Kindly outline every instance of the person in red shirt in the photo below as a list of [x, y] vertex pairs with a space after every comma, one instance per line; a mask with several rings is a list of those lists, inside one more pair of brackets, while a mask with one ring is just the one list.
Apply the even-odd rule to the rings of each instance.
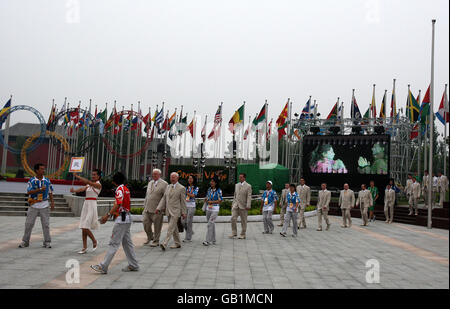
[[120, 172], [113, 175], [113, 184], [117, 187], [115, 193], [115, 201], [113, 209], [99, 220], [101, 224], [105, 224], [110, 216], [113, 216], [115, 221], [111, 238], [109, 245], [109, 248], [103, 261], [97, 265], [91, 265], [91, 268], [99, 273], [106, 274], [109, 266], [121, 243], [122, 243], [123, 249], [126, 255], [129, 265], [121, 270], [125, 272], [136, 271], [140, 270], [138, 264], [134, 250], [134, 245], [132, 240], [130, 231], [132, 220], [130, 213], [130, 192], [124, 183], [125, 183], [125, 176]]

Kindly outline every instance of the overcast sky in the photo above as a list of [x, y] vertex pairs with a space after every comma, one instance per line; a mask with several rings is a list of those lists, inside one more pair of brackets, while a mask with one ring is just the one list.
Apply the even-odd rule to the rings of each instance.
[[[164, 101], [170, 110], [181, 106], [192, 115], [193, 111], [212, 118], [220, 102], [224, 101], [224, 121], [228, 122], [232, 114], [245, 100], [247, 104], [246, 115], [255, 115], [268, 98], [270, 117], [276, 118], [289, 97], [294, 103], [294, 112], [300, 112], [310, 95], [317, 100], [322, 117], [327, 115], [339, 96], [346, 104], [346, 115], [350, 114], [351, 89], [356, 88], [356, 98], [363, 114], [371, 102], [372, 84], [377, 84], [377, 107], [378, 111], [385, 88], [392, 91], [392, 79], [397, 78], [397, 107], [405, 107], [408, 83], [416, 95], [420, 88], [424, 92], [430, 81], [431, 33], [431, 19], [436, 18], [436, 90], [435, 105], [439, 104], [444, 88], [449, 79], [449, 0], [322, 0], [318, 1], [276, 0], [159, 0], [0, 0], [0, 105], [13, 95], [13, 105], [30, 105], [39, 109], [47, 119], [52, 99], [60, 106], [66, 96], [73, 107], [76, 103], [88, 104], [89, 99], [102, 106], [115, 100], [126, 107], [140, 100], [145, 111]], [[12, 116], [12, 121], [37, 121], [30, 113], [21, 112], [19, 117]]]

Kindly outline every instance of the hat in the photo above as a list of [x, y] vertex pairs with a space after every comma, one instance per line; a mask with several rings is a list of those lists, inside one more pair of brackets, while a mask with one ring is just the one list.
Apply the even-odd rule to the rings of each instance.
[[267, 183], [271, 183], [269, 184], [273, 185], [272, 181], [268, 180], [270, 181], [265, 182]]

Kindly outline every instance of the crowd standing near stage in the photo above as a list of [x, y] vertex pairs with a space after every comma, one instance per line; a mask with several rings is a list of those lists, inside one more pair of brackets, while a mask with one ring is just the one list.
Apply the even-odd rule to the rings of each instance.
[[[193, 220], [196, 209], [196, 200], [199, 192], [196, 176], [189, 176], [187, 187], [179, 183], [179, 174], [170, 173], [170, 184], [161, 178], [162, 170], [154, 169], [148, 185], [144, 202], [143, 225], [147, 238], [144, 244], [153, 247], [160, 247], [162, 251], [181, 248], [180, 230], [185, 230], [184, 243], [192, 242], [193, 233]], [[102, 188], [100, 181], [103, 173], [96, 168], [91, 174], [91, 179], [75, 176], [86, 185], [78, 190], [71, 189], [72, 193], [87, 192], [81, 215], [79, 227], [82, 231], [82, 249], [77, 253], [84, 254], [88, 253], [87, 238], [92, 240], [92, 252], [98, 248], [98, 243], [91, 230], [98, 229], [98, 223], [105, 224], [111, 217], [114, 221], [112, 234], [104, 260], [99, 264], [90, 267], [97, 272], [106, 274], [113, 258], [122, 243], [129, 265], [121, 270], [127, 272], [138, 271], [139, 267], [130, 231], [132, 222], [130, 190], [126, 187], [126, 177], [121, 173], [116, 173], [113, 177], [113, 183], [116, 188], [114, 206], [107, 214], [98, 220], [97, 209], [97, 198]], [[306, 229], [305, 212], [311, 201], [311, 189], [301, 177], [298, 187], [294, 184], [286, 184], [279, 197], [273, 188], [273, 180], [267, 180], [266, 189], [261, 196], [261, 212], [263, 219], [263, 234], [273, 234], [275, 228], [272, 217], [277, 208], [280, 208], [281, 237], [287, 237], [288, 228], [292, 226], [292, 237], [297, 237], [299, 229]], [[408, 200], [410, 215], [418, 215], [419, 198], [423, 198], [426, 206], [436, 207], [436, 198], [440, 198], [438, 204], [442, 208], [449, 183], [447, 177], [440, 172], [431, 176], [425, 170], [421, 185], [416, 176], [409, 174], [405, 186], [397, 185], [392, 178], [387, 185], [384, 192], [384, 211], [387, 225], [394, 221], [394, 207], [399, 193], [403, 192]], [[25, 231], [19, 248], [29, 247], [31, 233], [37, 216], [41, 217], [44, 237], [43, 248], [51, 248], [50, 225], [50, 208], [54, 209], [53, 190], [50, 180], [45, 177], [45, 164], [35, 164], [34, 169], [36, 176], [30, 179], [27, 190], [29, 206], [25, 223]], [[374, 181], [370, 181], [369, 188], [363, 183], [357, 197], [346, 182], [339, 194], [338, 204], [342, 214], [342, 228], [350, 228], [352, 224], [350, 211], [354, 208], [360, 208], [363, 227], [367, 227], [370, 222], [375, 222], [374, 207], [380, 195]], [[231, 230], [230, 239], [246, 239], [248, 212], [251, 208], [252, 194], [252, 185], [246, 182], [247, 174], [241, 173], [235, 188], [232, 205]], [[223, 198], [219, 180], [217, 176], [211, 180], [202, 209], [207, 219], [207, 231], [203, 246], [217, 245], [215, 225]], [[331, 194], [325, 182], [321, 184], [316, 206], [318, 225], [317, 231], [321, 232], [323, 221], [327, 224], [325, 230], [329, 232], [331, 224], [328, 217]], [[168, 226], [166, 234], [161, 242], [161, 235], [164, 214], [168, 217]], [[237, 220], [240, 216], [241, 230], [238, 238]], [[428, 200], [428, 191], [432, 189], [432, 200]], [[432, 177], [432, 188], [428, 188], [430, 177]], [[172, 238], [174, 244], [168, 247]]]

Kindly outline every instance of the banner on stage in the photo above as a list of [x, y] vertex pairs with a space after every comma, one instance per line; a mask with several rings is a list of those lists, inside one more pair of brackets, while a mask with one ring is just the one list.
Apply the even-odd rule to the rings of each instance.
[[82, 172], [84, 164], [85, 158], [86, 157], [72, 157], [71, 160], [70, 165], [69, 172], [74, 173], [78, 173]]

